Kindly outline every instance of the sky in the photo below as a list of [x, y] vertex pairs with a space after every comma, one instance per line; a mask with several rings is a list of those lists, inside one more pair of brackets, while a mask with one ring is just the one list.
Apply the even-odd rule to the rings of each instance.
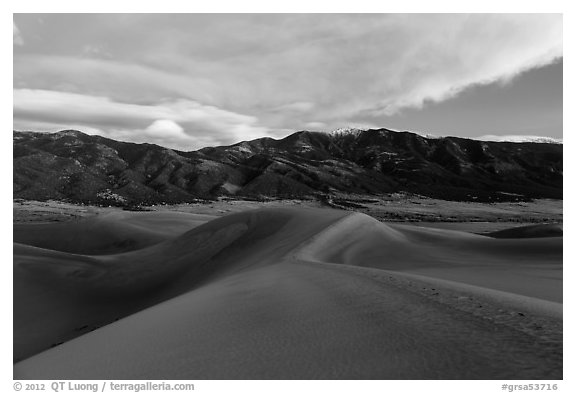
[[205, 146], [226, 145], [265, 136], [280, 138], [299, 130], [328, 131], [340, 128], [388, 128], [444, 136], [479, 137], [485, 135], [532, 135], [562, 138], [562, 93], [563, 43], [561, 14], [15, 14], [13, 49], [14, 129], [51, 132], [71, 128], [124, 141], [153, 143], [182, 150], [194, 150]]

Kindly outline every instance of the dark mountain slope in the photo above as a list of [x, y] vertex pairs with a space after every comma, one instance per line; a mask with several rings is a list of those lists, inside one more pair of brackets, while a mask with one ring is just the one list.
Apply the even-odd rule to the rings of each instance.
[[193, 152], [181, 152], [154, 145], [121, 142], [68, 130], [52, 134], [14, 131], [14, 197], [30, 199], [65, 199], [94, 203], [128, 204], [189, 201], [198, 198], [212, 198], [223, 195], [291, 197], [317, 195], [335, 191], [364, 194], [378, 194], [401, 191], [410, 192], [443, 199], [492, 201], [537, 198], [562, 198], [562, 167], [563, 150], [561, 144], [489, 142], [451, 137], [431, 139], [411, 133], [381, 129], [331, 134], [301, 131], [280, 140], [265, 138], [242, 142], [229, 146], [204, 148]]

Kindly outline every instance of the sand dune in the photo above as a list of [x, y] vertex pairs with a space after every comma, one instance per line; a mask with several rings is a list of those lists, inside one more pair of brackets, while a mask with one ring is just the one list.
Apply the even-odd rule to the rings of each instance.
[[163, 241], [181, 234], [214, 218], [208, 215], [166, 212], [114, 212], [99, 216], [70, 222], [26, 224], [15, 224], [13, 228], [14, 242], [55, 250], [73, 253], [91, 254], [111, 254], [143, 248]]
[[563, 236], [563, 226], [560, 224], [539, 224], [537, 225], [533, 225], [514, 228], [498, 231], [487, 234], [487, 236], [498, 238], [531, 238], [554, 237], [559, 237]]
[[[119, 224], [118, 234], [129, 229], [139, 249], [107, 255], [100, 250], [111, 250], [109, 241], [87, 243], [91, 256], [61, 251], [61, 242], [45, 240], [44, 248], [20, 244], [14, 246], [14, 292], [15, 378], [26, 379], [168, 379], [365, 378], [382, 379], [453, 378], [524, 379], [562, 378], [562, 342], [557, 339], [562, 307], [562, 238], [499, 239], [453, 231], [384, 224], [362, 214], [326, 209], [287, 208], [253, 210], [208, 221], [200, 226], [175, 217], [178, 229], [170, 233], [154, 228], [158, 220], [171, 227], [167, 216]], [[481, 317], [462, 306], [450, 303], [450, 297], [472, 299], [490, 309], [507, 310], [539, 323], [546, 334], [536, 335], [509, 319]], [[166, 233], [164, 241], [150, 242], [150, 232]], [[440, 296], [428, 296], [422, 288], [431, 284]], [[73, 234], [62, 227], [60, 235]], [[178, 235], [188, 225], [195, 228]]]
[[78, 255], [14, 243], [14, 323], [15, 359], [19, 360], [149, 306], [184, 292], [210, 279], [255, 265], [278, 262], [286, 251], [341, 216], [339, 212], [327, 214], [323, 211], [305, 211], [296, 213], [286, 210], [270, 209], [236, 214], [207, 223], [173, 239], [139, 250], [113, 255]]

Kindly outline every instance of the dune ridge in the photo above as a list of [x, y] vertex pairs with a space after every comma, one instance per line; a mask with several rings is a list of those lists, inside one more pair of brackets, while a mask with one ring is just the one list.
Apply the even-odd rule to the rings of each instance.
[[[446, 290], [468, 293], [485, 302], [508, 308], [517, 306], [534, 317], [561, 321], [562, 238], [539, 239], [528, 248], [525, 239], [498, 239], [457, 232], [385, 224], [363, 214], [324, 209], [277, 209], [254, 210], [214, 219], [181, 234], [146, 247], [110, 255], [81, 255], [18, 244], [14, 245], [15, 315], [15, 377], [20, 379], [121, 378], [199, 379], [338, 378], [414, 379], [419, 378], [556, 378], [562, 375], [561, 342], [534, 342], [534, 337], [507, 324], [495, 332], [489, 321], [393, 283], [394, 276], [414, 283], [426, 281]], [[526, 285], [518, 284], [518, 276], [526, 277]], [[64, 343], [48, 349], [55, 341]], [[469, 342], [472, 334], [479, 342]], [[546, 251], [533, 254], [536, 248]]]
[[532, 225], [513, 228], [494, 232], [487, 234], [487, 236], [498, 238], [532, 238], [555, 237], [561, 237], [563, 234], [563, 226], [560, 224], [539, 224], [537, 225]]

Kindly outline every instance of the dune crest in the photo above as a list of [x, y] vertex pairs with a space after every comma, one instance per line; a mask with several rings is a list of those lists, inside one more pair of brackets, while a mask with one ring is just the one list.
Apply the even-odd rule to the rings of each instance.
[[487, 234], [487, 236], [498, 238], [536, 238], [559, 237], [563, 237], [563, 226], [560, 224], [537, 224], [539, 225], [534, 225], [518, 227], [494, 232]]

